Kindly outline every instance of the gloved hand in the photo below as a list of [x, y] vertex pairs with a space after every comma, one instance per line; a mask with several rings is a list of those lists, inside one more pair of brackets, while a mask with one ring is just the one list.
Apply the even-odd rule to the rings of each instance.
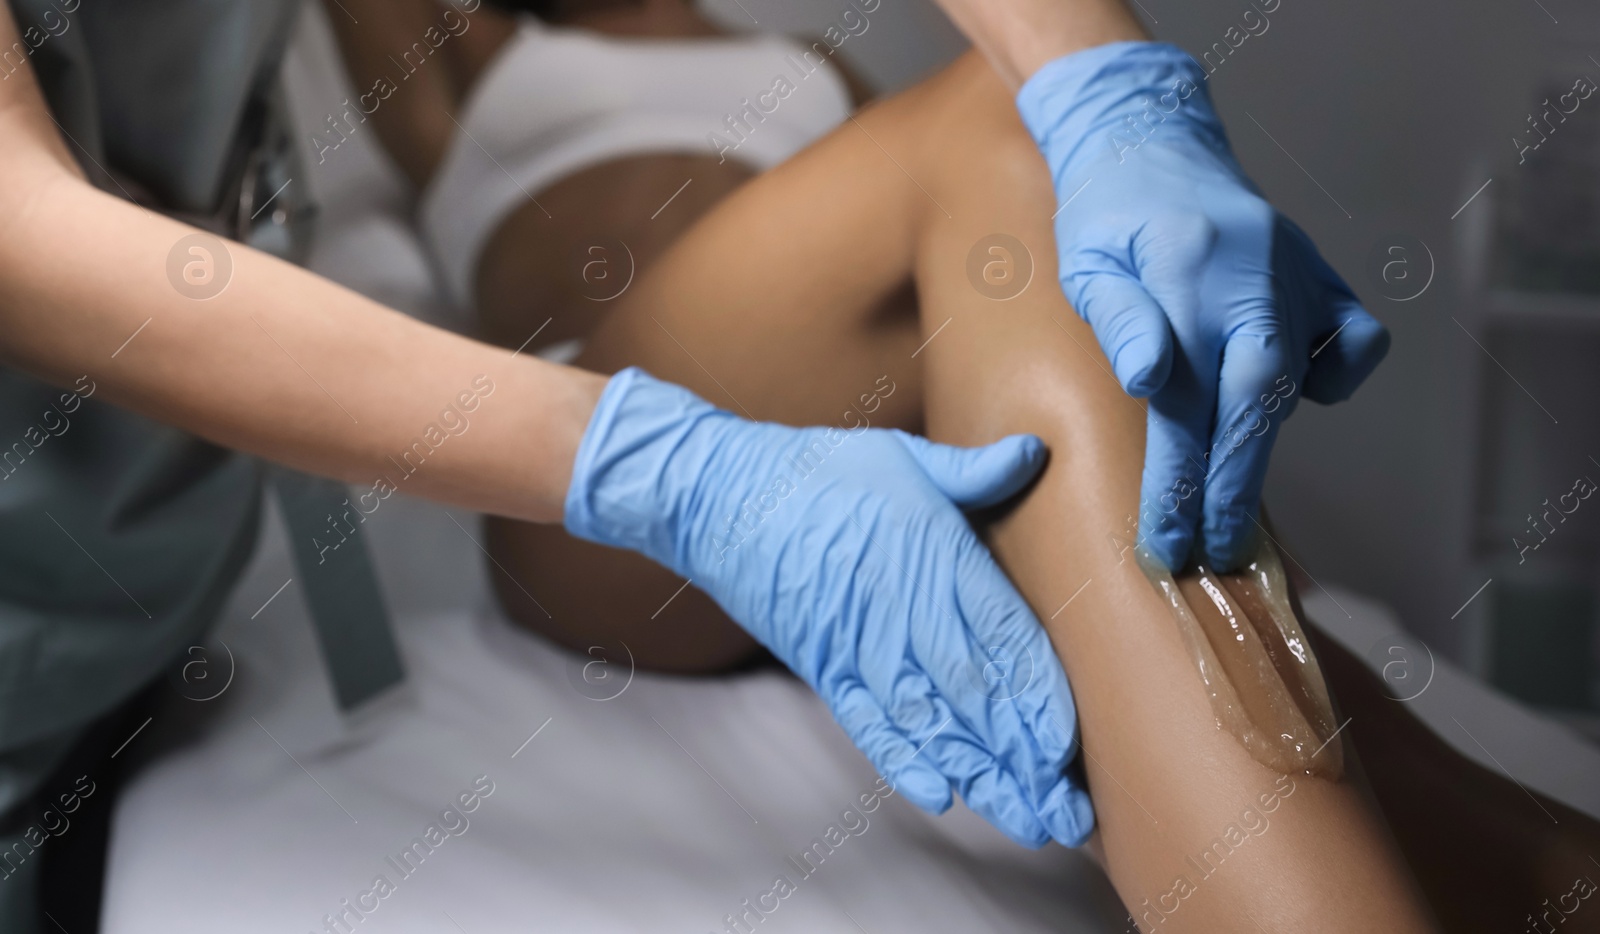
[[1023, 85], [1016, 105], [1045, 156], [1061, 204], [1055, 226], [1065, 296], [1092, 327], [1124, 390], [1150, 399], [1139, 527], [1140, 541], [1171, 568], [1182, 566], [1201, 527], [1204, 560], [1226, 570], [1236, 565], [1251, 540], [1269, 456], [1278, 429], [1302, 396], [1327, 404], [1346, 399], [1385, 356], [1390, 338], [1299, 229], [1267, 203], [1236, 162], [1209, 97], [1203, 70], [1186, 52], [1170, 44], [1119, 42], [1082, 51], [1048, 63]]
[[1075, 751], [1075, 711], [1067, 681], [1041, 625], [975, 535], [960, 509], [992, 505], [1011, 497], [1038, 473], [1047, 453], [1035, 436], [1014, 436], [982, 449], [957, 449], [881, 428], [791, 428], [747, 421], [633, 368], [610, 380], [581, 443], [566, 503], [565, 526], [578, 537], [638, 551], [691, 579], [817, 692], [858, 747], [897, 789], [926, 810], [941, 812], [950, 806], [952, 784], [971, 808], [1018, 842], [1039, 847], [1051, 837], [1078, 846], [1094, 826], [1087, 792], [1063, 774]]

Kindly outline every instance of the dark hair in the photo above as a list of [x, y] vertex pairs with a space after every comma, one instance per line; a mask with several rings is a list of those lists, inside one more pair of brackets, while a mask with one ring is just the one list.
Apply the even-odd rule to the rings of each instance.
[[547, 19], [557, 12], [558, 8], [562, 5], [561, 0], [485, 0], [486, 5], [510, 13], [525, 13], [534, 15], [542, 19]]
[[613, 8], [639, 5], [639, 0], [484, 0], [488, 5], [509, 13], [529, 14], [548, 22], [559, 22], [584, 13], [600, 11]]
[[534, 15], [542, 19], [549, 19], [557, 13], [562, 5], [562, 0], [485, 0], [486, 5], [508, 13], [522, 13]]

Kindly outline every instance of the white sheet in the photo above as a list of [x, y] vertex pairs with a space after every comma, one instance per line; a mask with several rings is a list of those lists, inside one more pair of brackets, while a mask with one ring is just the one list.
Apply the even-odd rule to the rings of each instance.
[[[875, 775], [804, 686], [778, 672], [707, 681], [638, 674], [615, 700], [591, 700], [571, 680], [584, 660], [515, 629], [489, 608], [473, 517], [394, 497], [367, 523], [411, 675], [408, 694], [349, 731], [340, 731], [296, 585], [248, 618], [293, 572], [276, 520], [218, 635], [237, 663], [233, 683], [220, 698], [163, 712], [136, 742], [172, 746], [127, 788], [115, 818], [104, 919], [107, 934], [314, 931], [383, 873], [396, 888], [356, 930], [387, 931], [510, 930], [724, 930], [724, 916], [769, 890], [781, 873], [797, 888], [759, 928], [764, 931], [974, 931], [1111, 930], [1115, 918], [1110, 893], [1081, 855], [1062, 848], [1023, 851], [963, 809], [938, 820], [891, 796], [829, 857], [805, 880], [789, 861], [874, 788]], [[450, 837], [406, 879], [388, 862], [482, 774], [495, 784], [459, 837]], [[216, 677], [227, 667], [217, 647]]]

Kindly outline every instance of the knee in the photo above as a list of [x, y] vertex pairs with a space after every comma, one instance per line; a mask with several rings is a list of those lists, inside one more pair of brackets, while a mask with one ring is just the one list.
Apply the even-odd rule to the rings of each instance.
[[991, 170], [996, 178], [1015, 184], [1028, 194], [1053, 191], [1048, 168], [1037, 145], [1013, 109], [1004, 114], [1005, 119], [994, 121], [992, 148], [988, 154]]
[[949, 184], [964, 190], [980, 191], [986, 197], [1011, 193], [1031, 197], [1044, 193], [1044, 203], [1049, 201], [1050, 178], [1043, 157], [1017, 112], [1012, 91], [976, 52], [965, 55], [925, 87], [928, 94], [922, 151], [932, 154], [934, 163], [950, 171]]

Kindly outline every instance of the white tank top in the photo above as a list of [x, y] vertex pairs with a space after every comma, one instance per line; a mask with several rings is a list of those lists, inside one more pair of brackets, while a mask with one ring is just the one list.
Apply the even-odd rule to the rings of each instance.
[[552, 183], [584, 167], [626, 156], [662, 152], [719, 155], [763, 170], [782, 161], [841, 122], [851, 110], [850, 96], [837, 70], [827, 63], [828, 45], [818, 42], [814, 49], [787, 38], [765, 35], [679, 39], [616, 37], [578, 29], [555, 27], [527, 18], [480, 79], [458, 119], [461, 126], [420, 203], [421, 231], [444, 279], [452, 302], [460, 309], [472, 309], [476, 264], [490, 234], [510, 212]]

